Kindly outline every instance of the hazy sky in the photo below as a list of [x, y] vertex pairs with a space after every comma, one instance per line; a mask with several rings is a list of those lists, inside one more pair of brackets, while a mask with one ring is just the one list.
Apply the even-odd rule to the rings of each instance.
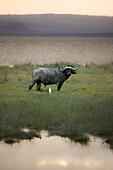
[[55, 13], [60, 14], [64, 13], [77, 14], [98, 15], [113, 16], [113, 0], [0, 0], [0, 14], [34, 14], [51, 13]]

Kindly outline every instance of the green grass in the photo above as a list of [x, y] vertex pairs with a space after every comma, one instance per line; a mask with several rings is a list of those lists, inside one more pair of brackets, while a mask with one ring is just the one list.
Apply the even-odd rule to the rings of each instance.
[[[76, 142], [87, 143], [88, 139], [87, 133], [95, 136], [99, 136], [105, 139], [109, 143], [111, 148], [113, 148], [113, 63], [107, 65], [87, 65], [87, 68], [80, 65], [76, 75], [71, 76], [63, 85], [61, 91], [57, 92], [56, 85], [47, 86], [46, 88], [42, 85], [42, 92], [37, 92], [35, 86], [29, 93], [28, 86], [31, 80], [32, 74], [32, 70], [38, 66], [30, 64], [22, 65], [17, 65], [13, 68], [6, 67], [1, 66], [0, 69], [0, 140], [10, 143], [18, 141], [22, 139], [31, 139], [34, 137], [40, 137], [40, 130], [47, 130], [52, 135], [59, 135], [64, 137], [68, 137], [72, 140]], [[54, 67], [59, 65], [56, 63], [52, 65], [44, 65], [47, 67]], [[21, 130], [25, 128], [31, 129], [27, 133]], [[47, 93], [50, 86], [52, 90], [51, 94]], [[69, 63], [61, 63], [62, 66], [69, 65]]]

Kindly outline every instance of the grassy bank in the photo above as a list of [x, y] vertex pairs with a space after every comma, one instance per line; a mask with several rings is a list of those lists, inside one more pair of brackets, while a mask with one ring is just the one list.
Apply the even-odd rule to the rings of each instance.
[[[77, 72], [78, 74], [72, 76], [64, 83], [60, 92], [57, 92], [56, 85], [48, 86], [46, 88], [42, 85], [42, 92], [37, 92], [35, 86], [29, 93], [28, 86], [31, 80], [32, 74], [32, 70], [37, 66], [29, 64], [24, 65], [16, 65], [12, 68], [0, 66], [0, 139], [9, 142], [18, 141], [22, 139], [31, 139], [34, 137], [40, 137], [39, 130], [48, 130], [51, 135], [54, 134], [62, 136], [67, 137], [77, 142], [87, 143], [88, 139], [87, 134], [91, 134], [95, 136], [99, 136], [105, 138], [113, 149], [113, 64], [97, 66], [98, 65], [92, 65], [80, 66]], [[51, 94], [47, 93], [50, 86], [52, 90]], [[54, 67], [59, 65], [57, 63], [53, 65], [49, 65], [49, 67]], [[28, 132], [24, 131], [25, 128], [31, 129]], [[66, 66], [62, 62], [62, 66]]]

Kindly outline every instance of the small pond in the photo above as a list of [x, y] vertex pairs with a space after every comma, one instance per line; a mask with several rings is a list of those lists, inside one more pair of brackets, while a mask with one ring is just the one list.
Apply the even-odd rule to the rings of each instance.
[[64, 170], [62, 169], [69, 170], [113, 170], [113, 151], [109, 149], [109, 145], [105, 144], [103, 140], [99, 138], [97, 138], [90, 136], [90, 142], [86, 145], [82, 145], [78, 143], [71, 142], [68, 138], [64, 138], [57, 136], [48, 137], [48, 133], [44, 131], [41, 133], [42, 139], [36, 138], [30, 141], [26, 140], [21, 141], [20, 143], [16, 143], [12, 145], [9, 145], [2, 142], [0, 142], [0, 170], [54, 170]]

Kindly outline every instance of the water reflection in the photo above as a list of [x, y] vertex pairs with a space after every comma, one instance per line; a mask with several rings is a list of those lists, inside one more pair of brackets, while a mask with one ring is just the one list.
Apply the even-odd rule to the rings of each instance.
[[46, 132], [42, 133], [42, 139], [34, 139], [30, 142], [25, 140], [19, 143], [14, 144], [11, 146], [12, 145], [7, 145], [3, 143], [0, 144], [0, 170], [14, 170], [12, 169], [21, 170], [19, 169], [28, 170], [57, 170], [61, 169], [72, 170], [78, 169], [76, 170], [112, 170], [113, 168], [113, 153], [106, 144], [103, 144], [103, 140], [92, 137], [90, 139], [91, 141], [88, 146], [83, 146], [78, 143], [76, 144], [72, 142], [67, 138], [63, 138], [54, 136], [49, 138]]

